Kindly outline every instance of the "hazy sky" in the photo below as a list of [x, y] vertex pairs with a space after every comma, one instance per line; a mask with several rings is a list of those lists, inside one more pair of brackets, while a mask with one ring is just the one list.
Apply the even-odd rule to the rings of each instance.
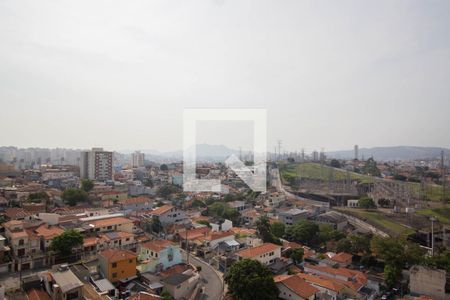
[[[34, 1], [0, 0], [0, 145], [85, 148], [98, 145], [111, 150], [130, 149], [176, 150], [182, 147], [182, 108], [208, 107], [251, 108], [266, 108], [268, 113], [268, 149], [272, 150], [277, 140], [281, 138], [286, 149], [326, 150], [349, 149], [356, 143], [363, 147], [397, 145], [450, 146], [450, 1], [334, 1], [266, 1], [262, 0], [210, 1]], [[242, 134], [236, 128], [223, 135], [223, 145], [236, 145], [233, 136]]]

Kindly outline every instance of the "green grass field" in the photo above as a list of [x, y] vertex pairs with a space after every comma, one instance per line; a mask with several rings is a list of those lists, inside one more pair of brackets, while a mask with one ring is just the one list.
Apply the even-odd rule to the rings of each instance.
[[[284, 183], [288, 183], [290, 178], [299, 178], [314, 179], [328, 181], [330, 177], [334, 180], [343, 180], [347, 179], [347, 171], [333, 168], [316, 163], [311, 163], [300, 163], [280, 164], [280, 173]], [[442, 188], [437, 185], [427, 185], [423, 187], [423, 194], [427, 200], [434, 201], [442, 201]], [[383, 179], [355, 173], [353, 172], [349, 172], [351, 180], [356, 180], [362, 183], [370, 183], [379, 180], [383, 180]], [[416, 192], [418, 196], [421, 192], [422, 187], [420, 183], [406, 182], [404, 184], [410, 185]]]
[[429, 217], [433, 216], [437, 218], [440, 222], [448, 224], [450, 224], [450, 207], [447, 205], [446, 207], [429, 209], [421, 209], [416, 211], [417, 214], [423, 215]]
[[414, 230], [390, 219], [381, 212], [374, 210], [366, 211], [368, 210], [360, 209], [339, 208], [337, 210], [359, 218], [359, 219], [363, 220], [372, 225], [392, 235], [397, 236], [405, 236], [414, 233]]

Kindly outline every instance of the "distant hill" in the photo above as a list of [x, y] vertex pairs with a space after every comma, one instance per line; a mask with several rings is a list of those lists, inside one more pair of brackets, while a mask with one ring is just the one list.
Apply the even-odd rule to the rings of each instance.
[[[435, 147], [427, 147], [405, 146], [395, 146], [393, 147], [385, 147], [363, 148], [359, 148], [359, 158], [361, 159], [362, 155], [365, 158], [374, 157], [375, 160], [381, 160], [385, 161], [392, 160], [403, 160], [426, 159], [440, 158], [442, 149], [446, 157], [450, 157], [450, 149], [441, 148]], [[335, 151], [327, 152], [328, 157], [343, 159], [350, 159], [354, 158], [354, 150], [345, 150], [343, 151]]]
[[[223, 145], [198, 144], [196, 147], [196, 153], [197, 161], [223, 161], [231, 155], [233, 154], [238, 155], [239, 151], [229, 148]], [[183, 151], [166, 152], [146, 151], [145, 150], [142, 152], [146, 153], [146, 156], [155, 158], [157, 157], [160, 159], [164, 157], [179, 160], [181, 160], [183, 156]]]

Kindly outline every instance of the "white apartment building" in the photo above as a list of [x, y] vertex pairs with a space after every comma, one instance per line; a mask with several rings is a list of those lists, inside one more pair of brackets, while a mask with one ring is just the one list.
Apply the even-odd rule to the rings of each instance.
[[137, 168], [144, 167], [144, 161], [145, 157], [144, 153], [139, 152], [141, 151], [137, 151], [133, 153], [132, 154], [132, 166], [133, 168]]

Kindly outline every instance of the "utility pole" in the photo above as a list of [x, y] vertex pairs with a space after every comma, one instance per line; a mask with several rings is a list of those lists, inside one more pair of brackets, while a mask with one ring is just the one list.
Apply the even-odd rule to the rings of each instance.
[[445, 163], [444, 154], [444, 150], [441, 150], [441, 164], [442, 188], [442, 202], [445, 203], [446, 201], [446, 180]]
[[282, 140], [278, 140], [277, 144], [278, 142], [278, 159], [282, 158], [281, 157], [281, 150]]
[[433, 217], [430, 218], [431, 224], [431, 245], [432, 251], [431, 249], [432, 255], [433, 257], [434, 255], [434, 221], [435, 221], [437, 220]]

